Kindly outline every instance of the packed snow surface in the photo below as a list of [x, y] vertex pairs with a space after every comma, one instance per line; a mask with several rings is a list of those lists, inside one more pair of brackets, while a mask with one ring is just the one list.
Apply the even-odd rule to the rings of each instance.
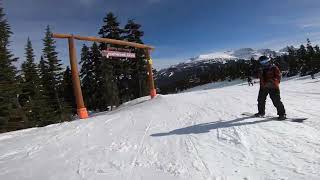
[[[256, 112], [256, 102], [258, 90], [258, 85], [249, 88], [245, 82], [229, 84], [213, 84], [200, 87], [191, 92], [165, 96], [161, 95], [152, 100], [147, 97], [132, 101], [111, 112], [101, 113], [87, 119], [2, 134], [0, 136], [0, 180], [7, 180], [100, 180], [169, 180], [184, 180], [235, 179], [258, 180], [256, 179], [315, 180], [320, 180], [320, 113], [320, 80], [312, 80], [308, 78], [297, 78], [281, 82], [281, 88], [282, 98], [287, 111], [288, 117], [305, 117], [309, 118], [303, 123], [297, 123], [286, 121], [279, 122], [269, 119], [242, 117], [241, 112]], [[267, 107], [267, 114], [276, 116], [276, 112], [268, 98]]]

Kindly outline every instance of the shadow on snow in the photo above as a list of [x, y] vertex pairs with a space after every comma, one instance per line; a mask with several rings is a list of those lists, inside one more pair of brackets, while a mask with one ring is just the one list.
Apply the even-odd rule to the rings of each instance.
[[275, 118], [271, 118], [260, 120], [248, 122], [240, 122], [248, 119], [253, 118], [255, 117], [244, 117], [242, 118], [238, 118], [233, 120], [227, 121], [222, 121], [206, 123], [199, 124], [186, 127], [173, 130], [169, 132], [159, 133], [149, 135], [155, 137], [174, 135], [178, 135], [197, 134], [206, 133], [210, 132], [210, 130], [225, 128], [240, 126], [247, 125], [262, 123], [263, 123], [275, 120], [273, 119]]

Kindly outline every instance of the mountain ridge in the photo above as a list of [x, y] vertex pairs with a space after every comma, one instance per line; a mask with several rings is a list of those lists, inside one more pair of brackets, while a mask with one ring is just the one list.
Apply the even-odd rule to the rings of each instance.
[[195, 57], [192, 57], [182, 62], [169, 66], [170, 67], [160, 69], [159, 71], [171, 68], [173, 68], [177, 67], [182, 64], [193, 64], [201, 62], [212, 61], [224, 63], [229, 60], [241, 60], [239, 59], [245, 60], [249, 60], [253, 57], [256, 61], [260, 56], [264, 55], [273, 57], [287, 53], [287, 49], [285, 48], [284, 48], [280, 50], [274, 50], [267, 48], [256, 49], [252, 48], [240, 48], [240, 49], [224, 51], [218, 51], [210, 53], [202, 54], [199, 55]]

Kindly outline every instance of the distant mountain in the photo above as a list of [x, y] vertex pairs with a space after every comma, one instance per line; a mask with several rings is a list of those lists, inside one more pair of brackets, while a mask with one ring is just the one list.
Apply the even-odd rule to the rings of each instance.
[[282, 49], [281, 51], [276, 51], [269, 49], [260, 49], [244, 48], [231, 51], [217, 52], [206, 54], [201, 55], [189, 59], [184, 62], [173, 65], [168, 68], [163, 69], [159, 70], [156, 74], [156, 79], [158, 86], [163, 87], [170, 87], [172, 84], [183, 81], [197, 81], [198, 77], [213, 71], [219, 71], [227, 62], [245, 61], [249, 60], [253, 58], [257, 60], [262, 55], [274, 57], [286, 53], [286, 49]]
[[274, 57], [275, 56], [282, 54], [282, 52], [269, 49], [260, 49], [256, 50], [251, 48], [243, 48], [232, 51], [218, 52], [208, 54], [200, 55], [194, 58], [189, 59], [192, 61], [212, 60], [214, 60], [222, 62], [229, 60], [242, 59], [249, 60], [252, 58], [257, 59], [261, 56], [263, 55], [270, 56]]
[[234, 60], [234, 61], [241, 60], [249, 60], [253, 58], [257, 60], [259, 57], [264, 55], [274, 57], [282, 54], [287, 52], [287, 49], [285, 48], [280, 51], [276, 51], [269, 49], [257, 49], [257, 50], [250, 48], [242, 48], [233, 51], [217, 52], [206, 54], [201, 55], [189, 59], [184, 62], [173, 65], [168, 68], [162, 69], [160, 70], [161, 74], [162, 75], [166, 75], [170, 77], [174, 75], [173, 69], [177, 70], [178, 69], [184, 69], [192, 67], [203, 66], [206, 64], [226, 63], [227, 61]]

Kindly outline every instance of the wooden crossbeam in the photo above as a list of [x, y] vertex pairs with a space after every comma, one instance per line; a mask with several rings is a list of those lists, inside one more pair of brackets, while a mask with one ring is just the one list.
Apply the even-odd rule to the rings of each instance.
[[154, 50], [154, 47], [147, 45], [131, 42], [120, 40], [110, 39], [106, 38], [102, 38], [87, 36], [88, 37], [83, 36], [68, 34], [63, 34], [53, 33], [52, 36], [53, 38], [57, 38], [64, 39], [73, 37], [74, 39], [86, 41], [101, 42], [113, 44], [127, 46], [135, 47], [136, 48], [145, 49]]

